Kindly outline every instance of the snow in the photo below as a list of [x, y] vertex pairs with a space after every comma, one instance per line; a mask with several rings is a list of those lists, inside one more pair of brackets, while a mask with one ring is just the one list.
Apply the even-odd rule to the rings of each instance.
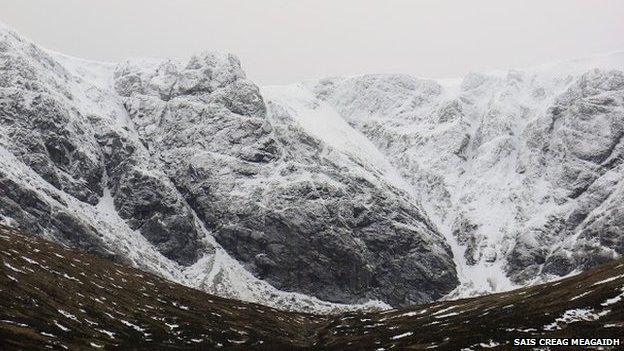
[[57, 309], [59, 310], [57, 311], [65, 317], [69, 319], [71, 319], [78, 322], [78, 320], [75, 315], [72, 314], [68, 312], [61, 309]]
[[21, 327], [28, 327], [28, 325], [26, 324], [13, 321], [9, 320], [0, 320], [0, 323], [6, 323], [14, 325]]
[[[578, 76], [591, 69], [622, 69], [624, 65], [624, 52], [556, 63], [514, 71], [489, 72], [459, 79], [443, 80], [428, 80], [399, 75], [368, 75], [322, 79], [284, 86], [263, 87], [262, 92], [269, 100], [292, 110], [292, 114], [302, 128], [335, 148], [364, 160], [385, 173], [388, 182], [410, 194], [416, 203], [420, 203], [445, 238], [453, 253], [461, 284], [448, 298], [455, 298], [516, 288], [507, 275], [506, 255], [516, 242], [533, 240], [531, 229], [544, 227], [552, 216], [565, 218], [574, 204], [560, 204], [553, 200], [557, 190], [542, 174], [518, 175], [517, 170], [525, 167], [530, 155], [523, 135], [533, 122], [545, 115], [557, 96], [565, 91]], [[464, 259], [465, 245], [459, 243], [453, 232], [456, 221], [461, 214], [477, 226], [477, 262], [471, 265]], [[464, 109], [461, 119], [442, 123], [431, 118], [449, 102], [459, 104]], [[459, 161], [453, 153], [464, 135], [471, 135], [464, 161]], [[465, 91], [463, 85], [472, 79], [478, 83], [473, 90]], [[542, 276], [529, 283], [537, 283], [558, 278], [550, 276]]]
[[413, 332], [407, 332], [391, 337], [392, 340], [396, 340], [407, 337], [413, 335]]
[[96, 329], [98, 328], [94, 329], [108, 336], [109, 338], [114, 339], [115, 339], [115, 334], [114, 332], [102, 329]]
[[[343, 115], [327, 102], [316, 99], [310, 91], [306, 90], [306, 84], [295, 84], [287, 86], [279, 87], [274, 86], [262, 88], [263, 95], [270, 101], [286, 107], [291, 113], [295, 120], [303, 129], [337, 149], [356, 158], [373, 169], [378, 170], [383, 176], [387, 183], [400, 189], [411, 195], [416, 206], [419, 202], [418, 192], [401, 174], [390, 162], [391, 157], [381, 152], [378, 147], [358, 130], [351, 126]], [[464, 249], [457, 243], [457, 239], [451, 235], [451, 229], [439, 220], [436, 224], [441, 228], [453, 253], [460, 278], [464, 284], [470, 284], [473, 290], [497, 291], [511, 289], [512, 285], [507, 278], [502, 268], [503, 263], [499, 261], [495, 264], [483, 263], [473, 266], [466, 265], [462, 259]], [[456, 86], [447, 84], [449, 88]], [[491, 210], [493, 206], [486, 206]], [[493, 213], [487, 215], [492, 218]]]
[[[384, 153], [363, 134], [348, 123], [346, 117], [337, 110], [340, 106], [336, 108], [329, 103], [316, 98], [307, 88], [313, 84], [309, 82], [305, 84], [296, 84], [284, 86], [273, 86], [263, 87], [261, 91], [268, 101], [275, 103], [288, 109], [291, 115], [302, 129], [325, 142], [332, 147], [356, 158], [357, 160], [380, 173], [388, 184], [402, 190], [412, 197], [414, 206], [421, 204], [426, 208], [428, 201], [422, 201], [418, 194], [418, 190], [412, 185], [390, 161], [392, 157]], [[460, 289], [474, 291], [502, 291], [509, 290], [515, 287], [508, 279], [503, 269], [504, 261], [498, 261], [494, 263], [480, 262], [475, 265], [467, 265], [462, 258], [464, 250], [453, 235], [449, 224], [439, 221], [433, 219], [450, 245], [462, 285]], [[499, 207], [488, 203], [481, 206], [488, 209], [487, 217], [491, 223], [498, 223], [514, 215]], [[449, 90], [456, 89], [457, 81], [452, 84], [445, 84]], [[491, 233], [498, 232], [497, 228], [487, 229]], [[423, 128], [411, 124], [410, 128]], [[493, 212], [496, 208], [500, 209], [498, 214]], [[498, 221], [495, 216], [503, 218]], [[491, 240], [501, 240], [495, 238]]]
[[429, 309], [422, 309], [424, 310], [416, 311], [412, 311], [394, 316], [393, 317], [385, 318], [381, 319], [381, 321], [388, 320], [386, 319], [391, 319], [403, 317], [412, 317], [425, 314], [428, 310]]
[[437, 316], [444, 313], [457, 308], [458, 306], [453, 305], [443, 309], [437, 311], [432, 314], [433, 316]]
[[169, 324], [171, 323], [164, 323], [168, 328], [172, 330], [179, 327], [179, 325], [173, 323]]
[[506, 328], [505, 331], [511, 332], [518, 331], [516, 332], [528, 333], [535, 332], [538, 330], [534, 328], [527, 328], [523, 329], [519, 328]]
[[486, 343], [480, 343], [479, 346], [486, 348], [492, 348], [496, 347], [500, 345], [501, 344], [493, 340], [490, 340]]
[[144, 333], [146, 329], [132, 323], [122, 319], [119, 319], [120, 322], [125, 325], [139, 332]]
[[604, 310], [597, 313], [594, 309], [588, 308], [581, 308], [577, 309], [573, 309], [565, 311], [560, 317], [556, 318], [554, 322], [543, 326], [542, 329], [546, 331], [558, 330], [562, 329], [564, 325], [579, 321], [594, 321], [610, 313], [610, 310]]
[[458, 315], [461, 314], [458, 312], [453, 312], [449, 313], [440, 315], [436, 315], [435, 318], [441, 319], [439, 318], [445, 318]]
[[624, 288], [623, 286], [620, 290], [622, 291], [622, 293], [612, 298], [607, 299], [605, 302], [601, 303], [601, 306], [605, 307], [610, 306], [624, 300]]
[[618, 295], [613, 298], [607, 299], [603, 304], [602, 302], [601, 306], [609, 306], [614, 304], [620, 301], [624, 298], [624, 293]]
[[16, 268], [8, 263], [4, 262], [3, 261], [4, 266], [5, 266], [11, 270], [18, 273], [24, 273], [22, 274], [27, 273], [23, 271], [17, 268]]
[[70, 329], [64, 326], [57, 321], [55, 319], [53, 322], [55, 326], [56, 326], [60, 329], [65, 332], [70, 331]]
[[367, 164], [382, 173], [389, 183], [407, 192], [412, 192], [411, 186], [400, 176], [398, 171], [392, 166], [388, 160], [369, 139], [349, 125], [331, 105], [316, 98], [300, 84], [294, 84], [285, 86], [267, 86], [262, 88], [261, 92], [268, 100], [286, 107], [290, 110], [292, 116], [301, 128], [334, 148], [354, 157], [362, 163]]
[[38, 262], [34, 260], [24, 256], [20, 256], [21, 258], [31, 264], [41, 266]]
[[593, 292], [591, 291], [586, 291], [588, 292], [584, 292], [571, 298], [570, 301], [573, 301], [580, 298], [590, 294]]
[[621, 275], [610, 277], [603, 280], [601, 280], [593, 284], [593, 286], [599, 285], [614, 281], [618, 279], [624, 278], [624, 274], [621, 274]]
[[62, 276], [66, 279], [75, 281], [81, 284], [83, 284], [83, 282], [76, 278], [65, 273], [64, 272]]

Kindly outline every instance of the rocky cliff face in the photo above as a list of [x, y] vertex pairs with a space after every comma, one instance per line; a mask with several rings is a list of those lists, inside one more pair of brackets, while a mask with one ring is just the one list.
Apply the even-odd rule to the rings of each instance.
[[[458, 285], [450, 248], [414, 198], [380, 174], [374, 165], [336, 148], [300, 127], [288, 107], [266, 102], [257, 86], [248, 80], [234, 56], [203, 53], [184, 61], [130, 61], [118, 64], [93, 63], [46, 52], [3, 27], [0, 39], [0, 157], [0, 214], [5, 223], [30, 230], [39, 235], [154, 271], [169, 278], [207, 291], [288, 308], [325, 310], [342, 306], [323, 302], [313, 297], [340, 303], [361, 303], [375, 299], [397, 305], [436, 300]], [[282, 292], [275, 288], [313, 296]]]

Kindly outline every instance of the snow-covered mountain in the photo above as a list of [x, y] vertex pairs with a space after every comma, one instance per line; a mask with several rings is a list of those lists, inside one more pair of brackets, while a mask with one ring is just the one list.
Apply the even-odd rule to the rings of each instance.
[[367, 306], [405, 305], [473, 293], [496, 291], [569, 274], [622, 253], [624, 217], [618, 210], [624, 199], [621, 138], [624, 133], [624, 54], [540, 67], [522, 72], [470, 75], [458, 82], [426, 80], [400, 75], [375, 75], [326, 79], [278, 87], [259, 87], [247, 79], [239, 61], [233, 55], [202, 53], [185, 60], [130, 60], [120, 63], [101, 63], [82, 60], [43, 50], [6, 27], [0, 27], [0, 220], [42, 236], [146, 269], [172, 280], [216, 294], [290, 309], [319, 311]]
[[449, 246], [412, 199], [386, 179], [380, 171], [310, 135], [285, 112], [270, 106], [269, 112], [257, 86], [246, 79], [237, 59], [230, 55], [201, 54], [184, 61], [129, 61], [114, 65], [83, 61], [42, 50], [8, 29], [3, 29], [0, 42], [1, 70], [0, 212], [6, 222], [54, 240], [134, 264], [179, 282], [217, 294], [289, 308], [324, 310], [347, 307], [323, 302], [310, 295], [334, 302], [361, 303], [379, 299], [397, 305], [437, 299], [454, 288], [457, 282]]
[[[514, 285], [532, 283], [567, 275], [621, 255], [624, 250], [624, 217], [619, 209], [624, 203], [624, 169], [622, 165], [624, 154], [624, 51], [586, 59], [564, 62], [518, 71], [471, 74], [460, 80], [437, 81], [401, 75], [370, 75], [309, 81], [295, 86], [313, 96], [314, 103], [332, 111], [340, 125], [345, 124], [374, 144], [378, 151], [371, 154], [375, 159], [380, 152], [398, 174], [401, 184], [408, 183], [407, 190], [422, 206], [452, 248], [461, 284], [452, 296], [508, 289]], [[292, 91], [294, 86], [276, 90]]]

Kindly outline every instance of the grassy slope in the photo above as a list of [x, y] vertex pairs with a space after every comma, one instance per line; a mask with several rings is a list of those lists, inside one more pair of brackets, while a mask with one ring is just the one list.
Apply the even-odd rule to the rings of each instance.
[[381, 312], [352, 313], [331, 317], [285, 312], [254, 304], [220, 298], [170, 282], [153, 275], [81, 252], [64, 248], [56, 244], [0, 226], [0, 350], [68, 349], [73, 350], [93, 349], [202, 350], [212, 349], [267, 350], [327, 349], [334, 350], [418, 349], [459, 350], [463, 348], [480, 349], [510, 349], [509, 342], [518, 337], [591, 337], [615, 338], [624, 335], [624, 296], [618, 302], [615, 297], [624, 294], [624, 260], [615, 261], [579, 275], [556, 282], [500, 294]]
[[[63, 349], [63, 345], [73, 350], [98, 348], [90, 343], [110, 349], [117, 347], [124, 349], [139, 345], [146, 349], [166, 349], [181, 350], [222, 345], [232, 349], [248, 350], [269, 343], [272, 349], [295, 349], [306, 344], [319, 323], [325, 322], [324, 318], [280, 311], [264, 306], [216, 297], [163, 279], [154, 275], [108, 261], [85, 253], [67, 249], [53, 243], [0, 228], [0, 256], [2, 263], [0, 279], [0, 340], [3, 345], [0, 349], [37, 349], [49, 344], [55, 349]], [[67, 317], [63, 313], [75, 316]]]

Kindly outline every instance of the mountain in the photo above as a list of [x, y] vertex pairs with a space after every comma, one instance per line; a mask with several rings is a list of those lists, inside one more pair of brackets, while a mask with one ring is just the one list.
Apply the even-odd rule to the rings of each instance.
[[[378, 312], [349, 312], [331, 316], [282, 311], [261, 305], [222, 298], [177, 284], [158, 276], [5, 227], [0, 226], [0, 346], [4, 350], [45, 349], [130, 349], [186, 350], [209, 349], [244, 350], [354, 350], [426, 349], [445, 350], [511, 349], [515, 339], [545, 340], [555, 338], [580, 338], [583, 343], [591, 337], [600, 349], [618, 349], [613, 344], [617, 339], [622, 343], [624, 324], [624, 260], [613, 261], [570, 278], [508, 292], [461, 300], [440, 302]], [[587, 350], [587, 346], [576, 346], [565, 350]], [[540, 347], [523, 347], [522, 349], [544, 349]]]
[[624, 189], [622, 160], [624, 155], [624, 52], [569, 61], [517, 71], [470, 74], [459, 80], [441, 80], [421, 79], [405, 75], [370, 75], [329, 78], [267, 89], [269, 100], [292, 108], [301, 125], [323, 140], [346, 152], [370, 160], [386, 172], [388, 181], [403, 189], [421, 204], [426, 214], [451, 247], [461, 285], [449, 296], [458, 296], [502, 290], [568, 275], [620, 256], [624, 251], [624, 219], [622, 211]]
[[324, 79], [285, 86], [259, 87], [247, 79], [238, 59], [229, 54], [201, 53], [185, 59], [135, 59], [115, 64], [87, 61], [44, 50], [10, 29], [0, 25], [0, 222], [51, 240], [152, 272], [172, 281], [218, 295], [291, 310], [323, 312], [364, 308], [385, 308], [505, 290], [569, 275], [619, 256], [624, 250], [622, 235], [622, 152], [624, 81], [624, 55], [618, 54], [503, 73], [471, 74], [459, 81], [439, 81], [402, 75], [371, 75]]
[[367, 303], [380, 307], [436, 300], [458, 285], [450, 247], [414, 199], [388, 181], [379, 169], [310, 135], [279, 107], [268, 108], [258, 88], [246, 78], [236, 57], [205, 52], [183, 61], [130, 61], [118, 64], [106, 64], [83, 61], [45, 51], [6, 28], [1, 37], [0, 100], [0, 214], [6, 224], [27, 229], [37, 235], [152, 271], [172, 280], [225, 296], [301, 310], [330, 310], [349, 306], [326, 303], [316, 298], [342, 303]]

